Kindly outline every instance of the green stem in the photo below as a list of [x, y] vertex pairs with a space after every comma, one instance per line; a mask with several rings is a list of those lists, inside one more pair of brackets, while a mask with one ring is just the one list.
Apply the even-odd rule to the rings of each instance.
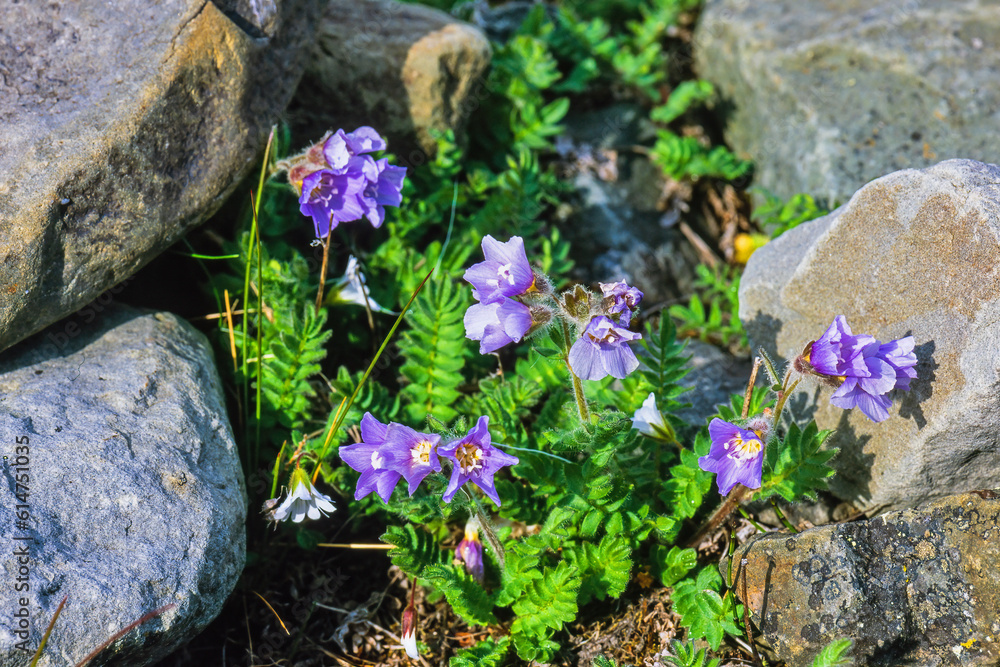
[[754, 526], [757, 531], [762, 533], [767, 532], [761, 525], [757, 523], [747, 511], [742, 506], [738, 506], [738, 510], [743, 517]]
[[801, 532], [797, 528], [790, 523], [773, 498], [771, 498], [770, 502], [777, 516], [782, 523], [790, 532], [795, 533]]
[[568, 325], [564, 319], [563, 324], [564, 343], [563, 348], [566, 355], [565, 360], [566, 366], [572, 379], [574, 392], [579, 415], [584, 428], [589, 430], [590, 424], [590, 414], [583, 388], [582, 382], [573, 370], [568, 361], [570, 335]]
[[[783, 388], [774, 411], [774, 424], [776, 425], [780, 423], [781, 414], [788, 397], [792, 392], [801, 380], [801, 378], [799, 378], [786, 389]], [[786, 386], [790, 376], [790, 372], [785, 381]]]

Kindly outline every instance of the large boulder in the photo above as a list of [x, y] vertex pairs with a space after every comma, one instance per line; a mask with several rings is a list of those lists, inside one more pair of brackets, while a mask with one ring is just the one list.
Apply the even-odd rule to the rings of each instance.
[[349, 132], [360, 126], [371, 126], [390, 139], [389, 149], [397, 153], [402, 163], [418, 166], [437, 151], [433, 131], [460, 130], [467, 117], [489, 94], [483, 75], [492, 58], [489, 42], [478, 29], [430, 7], [390, 0], [330, 0], [320, 23], [317, 40], [291, 110], [295, 132], [316, 141], [326, 130], [342, 128]]
[[990, 490], [941, 499], [917, 510], [896, 511], [870, 520], [815, 528], [798, 534], [768, 534], [741, 547], [734, 554], [734, 570], [744, 560], [745, 581], [736, 581], [735, 592], [747, 605], [756, 626], [780, 659], [792, 667], [808, 667], [826, 644], [845, 637], [855, 641], [851, 652], [856, 664], [872, 667], [895, 667], [899, 665], [997, 665], [1000, 653], [1000, 495]]
[[707, 0], [695, 36], [696, 68], [700, 75], [715, 83], [729, 111], [725, 137], [733, 148], [756, 161], [755, 181], [784, 197], [803, 191], [843, 204], [859, 186], [886, 173], [908, 167], [925, 167], [949, 158], [970, 158], [991, 162], [1000, 161], [1000, 130], [995, 113], [1000, 106], [1000, 88], [995, 83], [1000, 54], [1000, 5], [990, 1], [897, 0], [789, 0], [762, 2], [743, 0]]
[[218, 614], [241, 573], [244, 562], [246, 503], [243, 475], [225, 409], [220, 381], [205, 337], [174, 315], [110, 306], [72, 334], [59, 330], [60, 347], [43, 332], [9, 351], [0, 366], [0, 425], [6, 482], [0, 486], [0, 516], [6, 551], [0, 570], [6, 584], [0, 590], [0, 665], [26, 667], [61, 599], [69, 596], [38, 665], [75, 665], [113, 634], [168, 603], [174, 607], [136, 628], [104, 652], [99, 663], [138, 667], [155, 661], [198, 633]]
[[777, 358], [793, 359], [809, 341], [819, 338], [836, 315], [844, 315], [855, 334], [866, 333], [884, 341], [910, 335], [915, 338], [918, 376], [907, 393], [896, 392], [888, 420], [874, 424], [857, 409], [846, 412], [828, 403], [832, 389], [805, 381], [789, 404], [795, 418], [814, 416], [820, 428], [836, 429], [828, 443], [841, 451], [833, 461], [839, 472], [830, 485], [839, 496], [869, 510], [887, 506], [910, 506], [926, 499], [962, 491], [993, 486], [1000, 477], [1000, 271], [1000, 166], [955, 159], [924, 170], [903, 170], [875, 180], [858, 191], [846, 205], [826, 216], [793, 229], [754, 253], [741, 280], [740, 314], [754, 350], [760, 345]]
[[56, 3], [6, 3], [0, 14], [0, 68], [4, 81], [0, 102], [0, 309], [0, 350], [79, 308], [131, 274], [214, 212], [253, 165], [271, 126], [286, 105], [302, 70], [302, 57], [311, 43], [320, 0], [279, 0], [269, 3], [221, 2], [225, 9], [204, 0], [110, 3], [90, 1]]

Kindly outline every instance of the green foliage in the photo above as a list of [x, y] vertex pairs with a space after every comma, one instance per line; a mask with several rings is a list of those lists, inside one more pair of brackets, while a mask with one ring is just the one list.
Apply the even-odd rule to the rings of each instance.
[[813, 662], [813, 667], [848, 667], [854, 664], [854, 661], [848, 654], [854, 642], [849, 639], [840, 639], [832, 642], [821, 650], [820, 655], [817, 655]]
[[763, 201], [754, 208], [752, 218], [759, 228], [766, 233], [773, 239], [804, 222], [826, 215], [829, 211], [825, 208], [818, 205], [813, 197], [804, 193], [799, 193], [784, 201], [776, 195], [762, 188], [758, 187], [752, 189]]
[[763, 484], [759, 494], [760, 498], [778, 495], [790, 502], [816, 497], [816, 491], [827, 489], [827, 479], [833, 475], [834, 471], [827, 463], [836, 455], [836, 450], [820, 450], [823, 444], [833, 431], [827, 430], [820, 431], [814, 421], [810, 421], [803, 431], [796, 424], [792, 422], [781, 444], [766, 446], [765, 452]]
[[740, 637], [742, 633], [733, 620], [734, 613], [733, 598], [728, 595], [724, 598], [718, 592], [722, 582], [721, 577], [715, 567], [711, 565], [701, 569], [696, 579], [686, 579], [676, 584], [672, 596], [674, 610], [681, 616], [681, 625], [688, 628], [690, 639], [705, 639], [715, 651], [719, 648], [725, 633]]
[[653, 550], [652, 559], [656, 572], [664, 586], [668, 587], [672, 586], [686, 576], [697, 565], [697, 555], [694, 549], [688, 548], [682, 549], [676, 546], [670, 547], [669, 552], [664, 545], [656, 545]]
[[261, 390], [262, 402], [261, 421], [263, 428], [269, 429], [278, 424], [285, 429], [302, 429], [305, 425], [308, 403], [316, 394], [309, 380], [321, 370], [320, 362], [326, 357], [325, 345], [332, 333], [323, 329], [326, 318], [325, 311], [316, 312], [310, 303], [295, 306], [291, 305], [273, 312], [273, 321], [264, 325]]
[[491, 637], [480, 642], [472, 648], [460, 650], [450, 661], [450, 667], [500, 667], [503, 663], [510, 645], [510, 637], [503, 637], [497, 642]]
[[678, 321], [680, 330], [683, 334], [720, 345], [746, 347], [746, 336], [739, 318], [739, 306], [738, 295], [740, 280], [740, 275], [735, 268], [711, 269], [704, 265], [698, 265], [696, 269], [697, 277], [694, 284], [701, 292], [701, 296], [697, 293], [693, 294], [687, 307], [677, 304], [670, 306], [669, 314]]
[[682, 82], [672, 91], [665, 104], [655, 107], [650, 113], [650, 119], [657, 123], [668, 124], [680, 117], [695, 105], [703, 104], [712, 98], [715, 93], [714, 88], [711, 83], [703, 80], [693, 80]]
[[561, 629], [563, 624], [574, 620], [578, 611], [577, 592], [581, 584], [578, 570], [566, 561], [561, 561], [556, 567], [547, 569], [538, 577], [526, 582], [522, 594], [511, 607], [516, 616], [510, 630], [520, 659], [549, 662], [559, 645], [549, 639], [554, 632]]
[[667, 665], [674, 667], [718, 667], [720, 660], [713, 658], [708, 658], [705, 648], [698, 649], [693, 642], [684, 643], [677, 640], [671, 640], [671, 649], [675, 655], [671, 656], [663, 656], [663, 660], [665, 660]]
[[458, 387], [464, 380], [461, 373], [468, 350], [463, 319], [470, 300], [467, 290], [457, 290], [450, 279], [431, 281], [418, 297], [405, 319], [411, 327], [400, 339], [399, 350], [406, 360], [400, 370], [409, 383], [400, 392], [408, 404], [406, 408], [411, 420], [420, 423], [429, 415], [447, 423], [458, 415], [452, 405], [460, 395]]
[[494, 604], [489, 593], [464, 570], [451, 565], [432, 564], [424, 568], [422, 576], [433, 586], [444, 593], [453, 610], [466, 621], [472, 624], [481, 625], [496, 624], [497, 620], [492, 611]]
[[415, 527], [412, 523], [408, 523], [403, 526], [389, 526], [387, 532], [381, 537], [382, 541], [395, 547], [389, 553], [392, 563], [411, 576], [423, 577], [427, 570], [443, 564], [449, 560], [441, 549], [436, 538], [426, 531]]
[[668, 130], [660, 130], [657, 134], [657, 139], [650, 152], [651, 160], [663, 169], [666, 174], [676, 180], [691, 179], [695, 180], [705, 177], [734, 180], [747, 174], [751, 168], [751, 163], [738, 158], [724, 146], [716, 146], [711, 148], [697, 138], [689, 136], [680, 136]]
[[615, 660], [607, 658], [602, 655], [596, 657], [592, 663], [593, 667], [618, 667], [617, 663]]

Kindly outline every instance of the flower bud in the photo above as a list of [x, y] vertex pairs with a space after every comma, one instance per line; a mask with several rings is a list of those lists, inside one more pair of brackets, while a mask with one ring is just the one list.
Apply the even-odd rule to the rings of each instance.
[[485, 577], [483, 555], [483, 546], [479, 536], [480, 525], [478, 519], [471, 517], [465, 526], [464, 539], [457, 545], [455, 557], [463, 561], [466, 569], [478, 583], [482, 584]]
[[419, 656], [415, 634], [416, 618], [416, 613], [411, 599], [410, 605], [404, 610], [402, 618], [402, 644], [408, 656], [412, 659], [417, 660]]

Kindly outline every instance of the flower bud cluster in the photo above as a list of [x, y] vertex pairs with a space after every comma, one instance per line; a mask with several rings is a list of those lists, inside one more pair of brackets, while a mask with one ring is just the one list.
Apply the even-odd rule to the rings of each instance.
[[301, 154], [280, 162], [278, 167], [287, 171], [289, 181], [299, 196], [300, 211], [313, 219], [316, 237], [323, 239], [340, 223], [366, 217], [376, 229], [384, 223], [385, 206], [399, 206], [402, 198], [401, 193], [406, 169], [388, 164], [388, 158], [376, 160], [369, 154], [386, 148], [386, 141], [371, 127], [361, 127], [351, 133], [346, 133], [340, 128], [336, 133], [328, 134]]

